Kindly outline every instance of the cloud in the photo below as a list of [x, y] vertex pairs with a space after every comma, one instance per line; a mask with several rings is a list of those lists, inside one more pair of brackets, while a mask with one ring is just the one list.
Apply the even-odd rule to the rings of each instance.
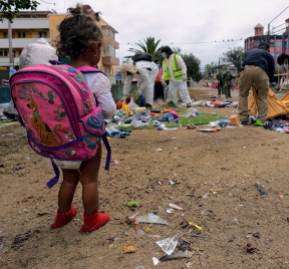
[[[176, 0], [140, 0], [136, 1], [126, 0], [114, 0], [96, 1], [92, 0], [82, 1], [77, 1], [67, 0], [65, 1], [56, 1], [55, 10], [63, 12], [66, 8], [74, 5], [78, 2], [86, 3], [91, 5], [96, 10], [102, 11], [104, 18], [115, 28], [119, 31], [117, 38], [121, 45], [118, 55], [121, 58], [128, 54], [128, 48], [132, 47], [124, 43], [134, 43], [149, 36], [153, 36], [162, 40], [163, 44], [173, 42], [185, 52], [192, 52], [201, 60], [202, 65], [215, 61], [228, 49], [237, 46], [243, 46], [244, 41], [224, 43], [187, 44], [187, 43], [204, 42], [208, 41], [244, 38], [253, 35], [254, 27], [257, 23], [262, 23], [267, 29], [267, 23], [279, 13], [284, 8], [289, 5], [289, 1], [279, 0], [270, 1], [258, 0]], [[273, 23], [277, 25], [283, 22], [285, 18], [289, 17], [289, 9]], [[48, 6], [42, 5], [43, 8]]]

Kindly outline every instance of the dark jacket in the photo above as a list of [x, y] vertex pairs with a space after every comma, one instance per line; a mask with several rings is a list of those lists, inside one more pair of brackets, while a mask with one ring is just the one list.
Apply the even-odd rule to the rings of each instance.
[[275, 66], [274, 58], [273, 57], [270, 53], [263, 49], [255, 48], [248, 50], [245, 55], [245, 59], [243, 63], [243, 68], [247, 65], [252, 65], [257, 66], [263, 69], [268, 75], [271, 82], [274, 80]]

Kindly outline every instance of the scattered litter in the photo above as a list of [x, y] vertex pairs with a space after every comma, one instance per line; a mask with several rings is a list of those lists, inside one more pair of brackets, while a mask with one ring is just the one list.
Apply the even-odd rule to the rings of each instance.
[[120, 164], [120, 161], [118, 160], [113, 160], [113, 164], [118, 165]]
[[192, 268], [193, 267], [193, 263], [192, 262], [189, 262], [185, 263], [185, 266], [188, 268]]
[[128, 208], [132, 209], [137, 208], [141, 206], [141, 202], [136, 200], [129, 200], [129, 202], [128, 200], [126, 204], [125, 204]]
[[192, 251], [191, 244], [191, 243], [183, 239], [179, 239], [178, 243], [177, 248], [179, 251]]
[[172, 214], [175, 213], [175, 210], [171, 208], [167, 208], [169, 209], [166, 209], [166, 211], [168, 214]]
[[158, 258], [154, 257], [152, 259], [154, 267], [155, 266], [157, 266], [160, 262], [160, 260]]
[[150, 224], [165, 225], [169, 225], [167, 221], [152, 213], [149, 213], [149, 214], [142, 216], [136, 217], [135, 223], [138, 224]]
[[157, 147], [156, 152], [162, 152], [164, 150], [162, 148], [158, 148]]
[[138, 266], [134, 269], [147, 269], [143, 266]]
[[124, 254], [131, 254], [137, 252], [137, 247], [135, 245], [131, 244], [127, 244], [123, 246], [122, 250]]
[[192, 223], [194, 222], [188, 221], [184, 219], [180, 224], [180, 227], [184, 229], [188, 228], [192, 228], [196, 231], [198, 232], [202, 232], [203, 231], [203, 227], [199, 225]]
[[199, 132], [208, 133], [215, 133], [220, 131], [220, 128], [201, 128], [203, 129], [198, 129]]
[[178, 244], [178, 235], [175, 235], [175, 236], [164, 239], [156, 242], [156, 243], [163, 251], [165, 253], [168, 255], [171, 255], [175, 250]]
[[135, 224], [136, 218], [138, 214], [139, 213], [136, 213], [131, 216], [128, 216], [126, 217], [125, 222], [129, 225]]
[[199, 232], [192, 232], [191, 236], [197, 238], [201, 239], [205, 239], [208, 237], [204, 235]]
[[191, 124], [189, 125], [188, 125], [185, 127], [189, 130], [195, 130], [197, 127], [195, 125]]
[[121, 131], [115, 128], [111, 127], [107, 128], [106, 127], [106, 131], [108, 135], [108, 136], [118, 138], [127, 138], [125, 137], [129, 136], [130, 133], [125, 131]]
[[254, 254], [254, 253], [258, 252], [258, 249], [255, 247], [250, 243], [248, 243], [245, 248], [246, 253], [250, 254]]
[[160, 260], [161, 261], [163, 262], [168, 261], [174, 260], [187, 259], [192, 258], [192, 252], [188, 251], [178, 251], [173, 254], [171, 255], [166, 255], [161, 257]]
[[238, 115], [232, 115], [229, 117], [230, 123], [230, 125], [235, 126], [240, 126], [241, 124], [240, 119]]
[[177, 183], [177, 181], [175, 180], [169, 180], [169, 185], [176, 185]]
[[19, 234], [15, 236], [17, 237], [15, 237], [11, 247], [12, 249], [17, 250], [22, 247], [24, 246], [24, 242], [30, 239], [32, 235], [32, 232], [30, 231], [27, 232], [23, 234]]
[[177, 210], [183, 211], [183, 208], [175, 204], [171, 203], [169, 205], [170, 208]]
[[258, 239], [262, 238], [261, 237], [261, 234], [258, 232], [256, 232], [252, 234], [253, 236], [254, 237]]
[[214, 100], [212, 101], [208, 101], [204, 104], [208, 107], [215, 108], [222, 108], [229, 107], [234, 103], [231, 101], [224, 101]]
[[258, 181], [255, 185], [256, 189], [262, 197], [267, 196], [268, 194], [268, 193], [263, 185], [259, 182]]
[[188, 109], [185, 115], [186, 118], [195, 117], [199, 114], [197, 110], [195, 108], [192, 108]]

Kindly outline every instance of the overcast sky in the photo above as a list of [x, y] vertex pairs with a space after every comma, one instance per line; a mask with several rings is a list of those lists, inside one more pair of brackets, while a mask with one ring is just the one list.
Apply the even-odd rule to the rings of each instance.
[[[59, 12], [63, 12], [69, 7], [81, 3], [90, 4], [95, 11], [101, 11], [103, 18], [109, 22], [119, 33], [116, 38], [120, 43], [120, 48], [117, 53], [120, 58], [129, 54], [128, 49], [136, 42], [150, 36], [161, 39], [163, 45], [169, 44], [173, 47], [179, 47], [183, 52], [192, 53], [201, 60], [202, 66], [211, 62], [217, 62], [222, 53], [230, 48], [244, 45], [244, 41], [225, 42], [218, 42], [223, 40], [245, 38], [254, 34], [254, 26], [258, 23], [262, 23], [267, 31], [267, 24], [286, 7], [289, 6], [289, 0], [174, 0], [99, 0], [91, 0], [79, 1], [67, 0], [63, 1], [55, 0], [39, 0], [41, 3], [40, 9], [54, 9]], [[289, 18], [289, 8], [281, 16], [272, 23], [272, 26], [276, 26], [284, 22], [285, 18]], [[43, 3], [44, 2], [56, 3], [56, 5], [48, 5]], [[199, 42], [207, 42], [209, 43], [196, 44]]]

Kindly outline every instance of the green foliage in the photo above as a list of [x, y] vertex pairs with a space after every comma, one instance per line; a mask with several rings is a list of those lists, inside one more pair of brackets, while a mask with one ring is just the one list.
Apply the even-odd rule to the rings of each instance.
[[135, 44], [137, 48], [130, 48], [129, 51], [134, 53], [135, 54], [142, 53], [144, 52], [150, 54], [153, 58], [153, 60], [160, 60], [159, 43], [160, 45], [161, 40], [158, 40], [153, 37], [149, 37], [143, 40], [145, 41], [142, 42], [140, 41]]
[[218, 70], [218, 65], [214, 63], [209, 64], [205, 65], [204, 74], [204, 78], [207, 79], [213, 79]]
[[188, 77], [193, 79], [195, 81], [199, 81], [202, 77], [200, 70], [200, 60], [191, 53], [189, 54], [182, 54], [182, 58], [183, 58], [187, 66], [187, 71]]
[[240, 70], [241, 72], [242, 62], [244, 58], [245, 52], [244, 54], [244, 49], [241, 47], [236, 47], [238, 48], [234, 48], [228, 51], [224, 54], [225, 58], [226, 61], [233, 64], [239, 72]]
[[39, 4], [39, 2], [35, 0], [0, 0], [0, 21], [3, 21], [3, 19], [8, 19], [11, 23], [17, 14], [18, 13], [23, 10], [36, 10], [36, 9]]

